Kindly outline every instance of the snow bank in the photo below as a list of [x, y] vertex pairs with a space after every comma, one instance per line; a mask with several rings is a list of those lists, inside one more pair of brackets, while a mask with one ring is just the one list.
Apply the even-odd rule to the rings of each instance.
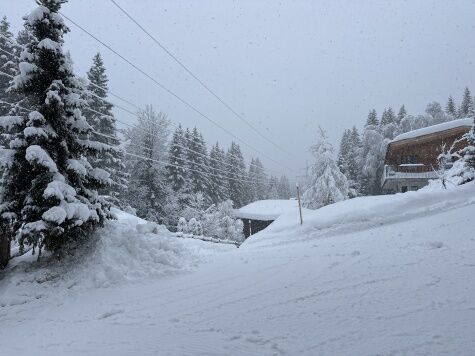
[[239, 209], [234, 210], [233, 215], [237, 218], [246, 219], [269, 220], [274, 220], [284, 213], [291, 211], [298, 211], [298, 204], [297, 200], [261, 200], [249, 204]]
[[[59, 261], [46, 253], [39, 262], [29, 252], [12, 260], [8, 269], [0, 273], [0, 303], [0, 307], [28, 303], [44, 297], [61, 299], [67, 294], [101, 288], [105, 288], [140, 282], [148, 278], [155, 278], [193, 269], [199, 263], [205, 261], [210, 255], [218, 250], [236, 249], [234, 247], [180, 239], [176, 237], [164, 227], [141, 219], [121, 211], [112, 209], [118, 219], [107, 223], [106, 227], [98, 231], [97, 237], [88, 242], [86, 246], [73, 251], [74, 255], [68, 256]], [[214, 246], [202, 246], [206, 244]]]
[[399, 141], [403, 140], [422, 136], [426, 135], [463, 126], [470, 127], [473, 125], [474, 120], [471, 118], [466, 118], [462, 119], [454, 120], [438, 124], [411, 131], [401, 134], [395, 137], [391, 142]]
[[475, 203], [475, 182], [459, 186], [448, 185], [448, 189], [444, 189], [435, 181], [430, 185], [418, 191], [388, 195], [361, 197], [348, 200], [329, 205], [316, 210], [303, 209], [303, 226], [300, 225], [298, 211], [285, 213], [266, 229], [254, 235], [245, 242], [242, 247], [257, 245], [271, 245], [331, 236], [337, 234], [354, 232], [391, 223], [406, 221], [419, 216], [438, 213], [446, 210]]

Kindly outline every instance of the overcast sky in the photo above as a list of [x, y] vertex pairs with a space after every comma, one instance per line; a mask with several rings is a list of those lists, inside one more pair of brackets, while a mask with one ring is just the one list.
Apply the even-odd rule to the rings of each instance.
[[[318, 124], [325, 129], [336, 149], [343, 130], [354, 125], [361, 128], [369, 110], [374, 107], [379, 113], [389, 104], [396, 110], [404, 103], [410, 114], [423, 113], [427, 103], [435, 99], [444, 105], [449, 93], [459, 99], [466, 85], [474, 90], [475, 66], [475, 6], [474, 1], [298, 1], [116, 0], [215, 92], [269, 137], [292, 153], [291, 157], [276, 149], [249, 129], [202, 88], [108, 0], [72, 0], [63, 7], [63, 12], [156, 78], [166, 86], [238, 136], [282, 164], [297, 169], [304, 167], [309, 156], [308, 149], [316, 135]], [[210, 144], [217, 140], [227, 146], [231, 137], [189, 109], [72, 25], [65, 42], [72, 55], [77, 73], [83, 76], [91, 63], [92, 56], [99, 50], [103, 55], [109, 77], [111, 90], [141, 106], [151, 104], [168, 114], [171, 120], [191, 127], [196, 125]], [[0, 14], [6, 14], [15, 32], [22, 27], [21, 16], [27, 14], [35, 5], [33, 0], [0, 0]], [[285, 172], [283, 167], [263, 158], [266, 168], [275, 173]], [[133, 123], [136, 118], [117, 110], [116, 117]], [[247, 159], [258, 154], [241, 144]], [[296, 173], [286, 172], [292, 178]]]

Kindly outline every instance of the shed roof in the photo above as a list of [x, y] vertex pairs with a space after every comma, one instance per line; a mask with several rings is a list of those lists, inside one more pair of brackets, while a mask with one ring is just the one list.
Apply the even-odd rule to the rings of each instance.
[[463, 119], [459, 119], [446, 122], [438, 124], [411, 131], [401, 134], [395, 137], [391, 142], [401, 141], [403, 140], [415, 138], [447, 130], [465, 126], [470, 128], [473, 124], [474, 120], [471, 118], [465, 118]]
[[274, 220], [284, 213], [298, 208], [298, 202], [294, 199], [289, 200], [264, 200], [256, 201], [245, 206], [239, 209], [234, 210], [234, 217], [242, 219], [261, 220], [265, 221]]

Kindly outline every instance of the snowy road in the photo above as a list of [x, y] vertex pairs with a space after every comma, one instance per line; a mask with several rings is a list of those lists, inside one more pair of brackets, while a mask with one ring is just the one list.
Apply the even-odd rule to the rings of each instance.
[[[473, 203], [461, 204], [454, 193], [453, 205], [440, 210], [427, 208], [427, 214], [402, 221], [383, 223], [352, 233], [342, 233], [319, 239], [314, 229], [311, 237], [292, 243], [293, 236], [288, 235], [286, 243], [260, 244], [257, 239], [271, 241], [270, 232], [238, 249], [228, 248], [215, 251], [192, 271], [145, 279], [137, 283], [130, 283], [69, 294], [61, 298], [47, 296], [22, 304], [1, 304], [2, 296], [0, 291], [0, 349], [4, 355], [442, 355], [472, 355], [475, 347], [475, 224]], [[279, 239], [284, 239], [282, 230]]]

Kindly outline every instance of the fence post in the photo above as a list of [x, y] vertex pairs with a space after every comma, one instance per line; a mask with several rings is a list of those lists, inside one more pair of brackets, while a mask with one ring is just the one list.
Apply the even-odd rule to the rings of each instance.
[[297, 182], [296, 186], [297, 190], [297, 194], [299, 209], [300, 218], [300, 222], [301, 226], [303, 224], [302, 213], [301, 205], [300, 192], [299, 184]]

